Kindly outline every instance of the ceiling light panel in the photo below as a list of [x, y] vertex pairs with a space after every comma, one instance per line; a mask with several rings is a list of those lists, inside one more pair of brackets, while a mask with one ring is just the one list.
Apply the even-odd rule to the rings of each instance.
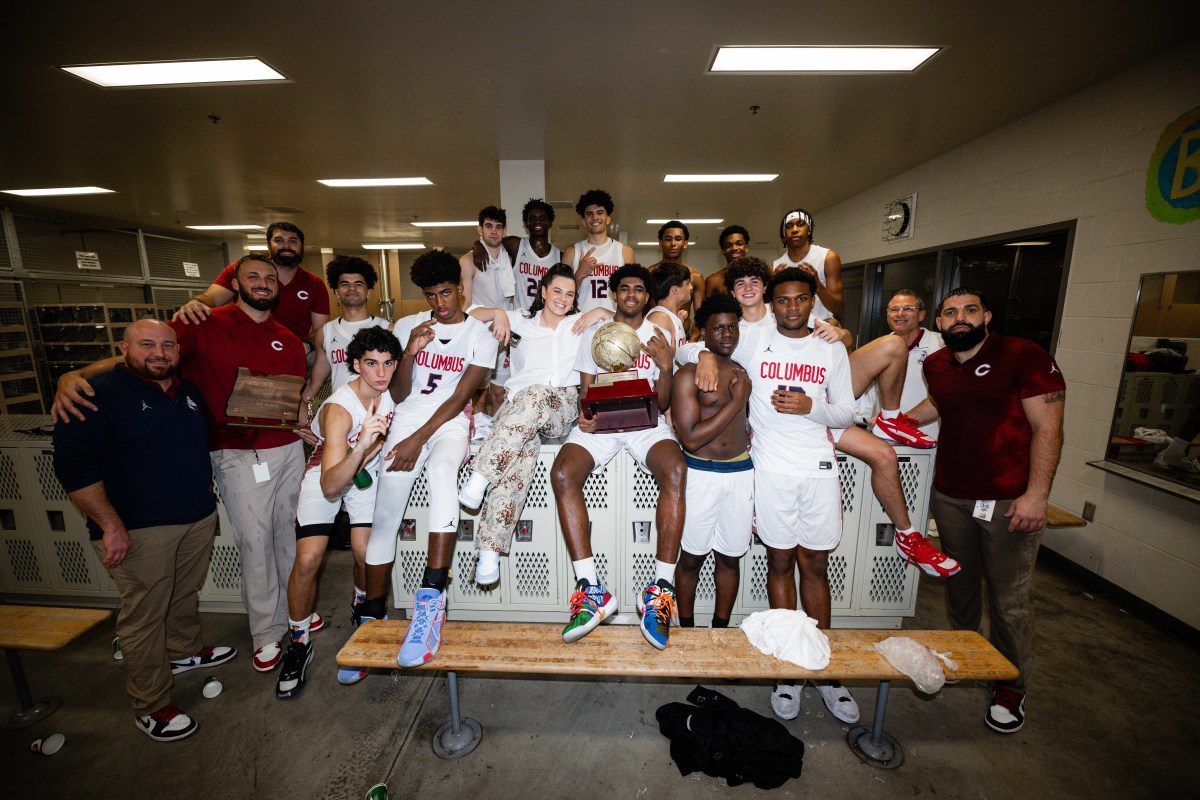
[[193, 230], [212, 231], [218, 231], [227, 230], [234, 231], [238, 230], [249, 231], [265, 231], [265, 226], [254, 224], [226, 224], [224, 225], [190, 225], [185, 227]]
[[321, 179], [317, 181], [324, 185], [337, 188], [358, 187], [384, 187], [407, 186], [419, 186], [432, 185], [431, 181], [424, 177], [403, 177], [399, 178], [371, 178], [349, 179]]
[[434, 221], [430, 222], [424, 221], [413, 221], [409, 223], [414, 226], [426, 228], [459, 227], [477, 227], [479, 223], [475, 220], [469, 220], [465, 221]]
[[425, 243], [361, 243], [362, 248], [368, 250], [415, 250], [426, 249]]
[[688, 225], [695, 224], [719, 224], [723, 222], [723, 218], [675, 218], [671, 219], [648, 219], [646, 224], [656, 224], [661, 225], [673, 221], [677, 221]]
[[937, 53], [940, 48], [928, 47], [754, 47], [720, 46], [708, 71], [715, 73], [755, 74], [764, 73], [844, 73], [911, 72]]
[[771, 182], [777, 178], [779, 174], [745, 174], [730, 173], [726, 174], [668, 174], [664, 176], [663, 183], [713, 183], [756, 182]]
[[53, 188], [0, 190], [4, 193], [27, 197], [82, 195], [113, 193], [113, 190], [95, 186], [84, 186], [80, 187], [65, 187]]
[[289, 79], [257, 58], [239, 58], [176, 61], [141, 62], [64, 66], [59, 69], [105, 88], [118, 88], [278, 82]]

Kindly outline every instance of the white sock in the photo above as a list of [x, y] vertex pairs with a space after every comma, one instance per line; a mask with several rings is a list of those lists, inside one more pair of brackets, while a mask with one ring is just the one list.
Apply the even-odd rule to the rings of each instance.
[[292, 640], [302, 644], [307, 644], [309, 641], [309, 636], [311, 615], [306, 617], [301, 621], [293, 620], [289, 618], [289, 625], [291, 632]]
[[911, 527], [907, 528], [900, 528], [898, 525], [896, 528], [896, 532], [902, 534], [906, 536], [917, 532], [916, 528]]
[[365, 590], [358, 587], [354, 585], [353, 604], [360, 604], [366, 600], [366, 594]]
[[881, 409], [880, 416], [886, 419], [892, 419], [900, 416], [900, 409], [894, 409], [890, 410], [886, 409]]
[[577, 580], [586, 579], [592, 585], [599, 585], [594, 556], [587, 558], [572, 562], [575, 574]]
[[676, 568], [676, 564], [661, 561], [656, 559], [655, 564], [656, 571], [655, 574], [655, 581], [664, 580], [673, 585]]

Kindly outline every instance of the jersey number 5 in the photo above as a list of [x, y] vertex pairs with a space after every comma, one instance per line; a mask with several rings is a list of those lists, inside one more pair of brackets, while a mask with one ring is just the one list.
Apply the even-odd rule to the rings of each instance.
[[443, 377], [442, 373], [431, 373], [428, 378], [428, 382], [426, 387], [420, 391], [421, 394], [428, 395], [433, 393], [436, 389], [438, 384]]

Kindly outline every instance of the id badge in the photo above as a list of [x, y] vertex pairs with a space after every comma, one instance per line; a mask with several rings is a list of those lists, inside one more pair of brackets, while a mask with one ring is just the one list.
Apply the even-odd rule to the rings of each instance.
[[985, 521], [991, 521], [995, 507], [996, 501], [992, 500], [980, 500], [976, 502], [973, 512], [973, 517]]
[[260, 484], [270, 480], [269, 467], [268, 463], [264, 462], [260, 462], [252, 465], [252, 471], [256, 483]]

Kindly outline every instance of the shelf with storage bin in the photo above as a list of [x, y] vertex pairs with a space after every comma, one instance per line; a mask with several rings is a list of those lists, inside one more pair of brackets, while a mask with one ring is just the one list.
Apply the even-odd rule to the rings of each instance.
[[26, 323], [26, 314], [23, 304], [16, 302], [0, 302], [0, 414], [39, 414], [43, 412], [40, 380], [29, 328]]
[[69, 365], [73, 368], [119, 354], [118, 344], [127, 326], [136, 320], [156, 317], [154, 306], [146, 304], [99, 304], [95, 305], [43, 305], [36, 308], [40, 337], [46, 363], [51, 366], [51, 378], [55, 380], [64, 370], [54, 370], [54, 366]]

